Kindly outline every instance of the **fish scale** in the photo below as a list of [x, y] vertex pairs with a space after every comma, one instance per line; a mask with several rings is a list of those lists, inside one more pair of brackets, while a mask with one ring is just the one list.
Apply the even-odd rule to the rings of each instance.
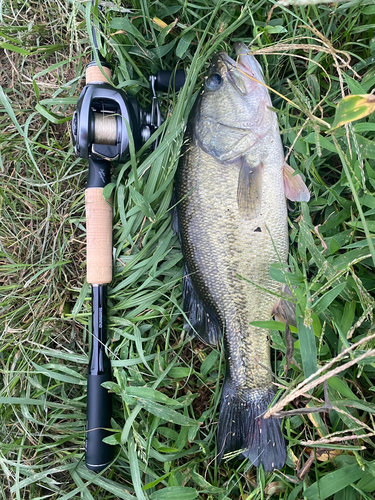
[[[185, 260], [185, 274], [183, 284], [184, 308], [188, 319], [186, 328], [195, 332], [205, 341], [214, 345], [224, 333], [227, 366], [220, 411], [217, 442], [219, 459], [227, 452], [239, 450], [256, 465], [262, 464], [267, 471], [282, 467], [285, 461], [286, 451], [279, 420], [261, 417], [275, 396], [270, 358], [269, 330], [250, 326], [250, 322], [270, 319], [279, 302], [280, 285], [270, 277], [270, 264], [279, 262], [286, 263], [288, 254], [288, 238], [284, 154], [275, 113], [270, 108], [271, 103], [267, 88], [253, 80], [263, 81], [260, 67], [252, 56], [241, 57], [241, 67], [223, 52], [213, 58], [204, 88], [191, 113], [185, 137], [185, 150], [181, 157], [175, 181], [176, 211], [174, 217], [174, 229], [178, 233]], [[298, 193], [295, 199], [306, 197], [305, 186], [300, 176], [293, 176], [290, 184]], [[240, 55], [245, 46], [240, 46]]]

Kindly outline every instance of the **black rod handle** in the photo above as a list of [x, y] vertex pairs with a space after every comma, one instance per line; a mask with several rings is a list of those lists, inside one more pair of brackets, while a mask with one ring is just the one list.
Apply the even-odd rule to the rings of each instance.
[[99, 375], [95, 375], [89, 374], [87, 381], [87, 414], [86, 437], [86, 465], [88, 469], [99, 472], [105, 468], [112, 462], [114, 454], [114, 447], [103, 442], [103, 439], [111, 434], [107, 429], [111, 427], [112, 401], [112, 395], [101, 384], [107, 381], [111, 381], [111, 372]]
[[108, 430], [111, 426], [112, 404], [112, 396], [107, 389], [101, 386], [104, 382], [111, 381], [112, 375], [111, 364], [106, 352], [105, 346], [107, 338], [107, 332], [106, 328], [107, 318], [107, 287], [104, 285], [92, 285], [92, 341], [87, 380], [87, 412], [86, 435], [86, 465], [88, 469], [99, 472], [105, 468], [112, 462], [114, 454], [114, 447], [103, 442], [103, 439], [112, 434]]

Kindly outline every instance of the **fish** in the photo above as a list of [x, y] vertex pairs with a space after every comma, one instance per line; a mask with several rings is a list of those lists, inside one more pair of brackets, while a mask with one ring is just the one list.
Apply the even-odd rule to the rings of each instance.
[[222, 391], [217, 434], [217, 458], [240, 453], [254, 465], [268, 471], [282, 468], [286, 460], [286, 444], [282, 432], [280, 419], [262, 417], [276, 395], [270, 358], [270, 331], [264, 328], [251, 326], [251, 322], [269, 320], [273, 316], [282, 317], [290, 324], [295, 324], [293, 304], [281, 298], [280, 284], [270, 277], [270, 265], [276, 263], [287, 263], [289, 248], [287, 217], [287, 199], [294, 201], [309, 201], [309, 191], [301, 176], [286, 163], [277, 119], [260, 65], [244, 44], [240, 43], [234, 46], [237, 56], [236, 61], [223, 51], [215, 54], [205, 77], [203, 87], [191, 111], [184, 137], [184, 145], [175, 176], [173, 227], [179, 237], [184, 259], [183, 302], [187, 329], [208, 344], [215, 345], [223, 338], [225, 348], [226, 370]]

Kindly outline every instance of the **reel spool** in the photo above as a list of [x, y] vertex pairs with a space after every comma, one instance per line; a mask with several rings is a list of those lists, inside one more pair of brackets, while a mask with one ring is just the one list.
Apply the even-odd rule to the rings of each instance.
[[94, 143], [96, 144], [114, 146], [118, 144], [119, 138], [119, 134], [120, 124], [118, 123], [119, 117], [115, 115], [111, 114], [99, 113], [94, 113]]

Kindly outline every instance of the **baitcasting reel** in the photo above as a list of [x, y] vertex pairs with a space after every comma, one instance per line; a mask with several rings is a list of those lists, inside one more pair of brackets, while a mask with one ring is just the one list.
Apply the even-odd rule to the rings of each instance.
[[[150, 111], [142, 108], [136, 99], [129, 97], [122, 91], [113, 87], [99, 69], [95, 62], [92, 62], [87, 69], [87, 84], [84, 88], [79, 98], [72, 122], [72, 133], [76, 154], [82, 158], [97, 160], [115, 161], [120, 163], [126, 161], [129, 148], [129, 132], [131, 130], [136, 150], [142, 146], [162, 123], [156, 91], [167, 91], [170, 86], [179, 91], [185, 80], [184, 70], [170, 71], [161, 71], [150, 77], [152, 97], [152, 103]], [[103, 65], [104, 72], [109, 76], [108, 68]]]

